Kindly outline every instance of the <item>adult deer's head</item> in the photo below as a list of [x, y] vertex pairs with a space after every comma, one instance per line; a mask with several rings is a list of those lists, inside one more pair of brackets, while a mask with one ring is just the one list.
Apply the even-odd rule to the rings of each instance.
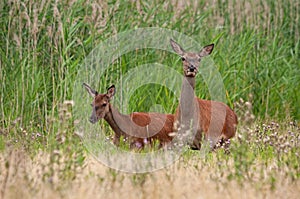
[[108, 114], [110, 110], [110, 101], [113, 96], [114, 96], [115, 92], [115, 86], [113, 85], [108, 88], [106, 94], [98, 94], [98, 92], [91, 88], [88, 84], [84, 83], [83, 84], [83, 85], [87, 91], [94, 99], [92, 102], [91, 107], [92, 105], [92, 113], [89, 120], [91, 123], [95, 123], [106, 116], [107, 112]]
[[199, 65], [202, 58], [210, 54], [211, 54], [212, 51], [214, 47], [214, 44], [211, 44], [204, 47], [197, 53], [191, 52], [187, 52], [177, 43], [174, 40], [170, 39], [170, 43], [174, 51], [181, 57], [183, 65], [184, 75], [187, 77], [195, 77], [198, 72]]

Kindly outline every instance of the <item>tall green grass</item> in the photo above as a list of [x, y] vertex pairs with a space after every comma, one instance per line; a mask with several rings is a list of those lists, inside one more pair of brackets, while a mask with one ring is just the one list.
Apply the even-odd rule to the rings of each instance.
[[[257, 118], [274, 118], [279, 121], [288, 118], [300, 120], [299, 106], [300, 102], [299, 31], [299, 2], [295, 0], [283, 1], [271, 1], [253, 0], [249, 2], [228, 0], [224, 1], [215, 1], [209, 4], [204, 1], [191, 2], [181, 1], [120, 1], [97, 2], [91, 1], [38, 1], [34, 0], [22, 1], [5, 1], [0, 4], [1, 17], [0, 24], [0, 54], [1, 60], [0, 64], [1, 92], [0, 103], [1, 117], [0, 121], [1, 133], [7, 135], [16, 140], [23, 138], [20, 128], [42, 133], [46, 135], [57, 132], [58, 125], [53, 124], [59, 120], [59, 106], [66, 100], [72, 100], [72, 87], [81, 64], [86, 56], [100, 43], [115, 34], [135, 28], [150, 27], [160, 27], [178, 31], [190, 36], [204, 45], [212, 42], [216, 44], [212, 57], [222, 77], [227, 94], [228, 103], [232, 105], [241, 98], [248, 100], [249, 95], [253, 96], [253, 111]], [[106, 79], [102, 80], [102, 90], [131, 68], [147, 62], [156, 62], [169, 65], [175, 63], [174, 68], [182, 73], [181, 65], [176, 54], [144, 50], [137, 56], [133, 56], [135, 52], [126, 54], [107, 72]], [[157, 104], [162, 103], [165, 111], [173, 113], [177, 105], [177, 101], [172, 94], [168, 94], [162, 86], [142, 86], [136, 91], [129, 105], [131, 111], [149, 111], [149, 99]], [[196, 95], [203, 98], [211, 97], [200, 75], [197, 78]]]
[[[217, 196], [222, 190], [228, 190], [229, 196], [252, 193], [256, 197], [263, 190], [262, 195], [267, 194], [270, 186], [273, 191], [271, 195], [298, 195], [300, 159], [299, 135], [300, 103], [300, 54], [299, 29], [300, 3], [296, 0], [254, 0], [246, 1], [224, 0], [215, 0], [209, 3], [205, 0], [193, 1], [186, 0], [122, 1], [105, 1], [81, 0], [77, 1], [47, 0], [42, 1], [34, 0], [4, 0], [0, 5], [0, 149], [1, 186], [0, 198], [16, 194], [28, 198], [41, 194], [45, 197], [50, 194], [49, 198], [64, 198], [75, 193], [81, 196], [108, 194], [119, 197], [126, 192], [112, 192], [108, 191], [117, 187], [128, 188], [132, 194], [141, 194], [146, 197], [166, 195], [174, 198], [177, 190], [194, 195], [201, 186], [206, 193], [208, 189]], [[84, 146], [74, 131], [74, 106], [78, 106], [79, 102], [72, 103], [73, 87], [84, 60], [98, 44], [121, 32], [143, 27], [157, 27], [170, 29], [186, 34], [203, 45], [215, 42], [215, 48], [211, 56], [222, 78], [226, 92], [227, 104], [234, 108], [240, 118], [238, 132], [232, 142], [229, 155], [222, 149], [209, 153], [203, 158], [198, 151], [187, 150], [174, 165], [173, 169], [168, 168], [156, 173], [127, 175], [94, 163], [86, 155], [86, 150], [93, 149], [97, 152], [107, 151], [102, 142], [98, 142], [100, 132], [91, 135], [91, 142]], [[127, 53], [116, 60], [104, 72], [95, 88], [101, 93], [105, 92], [107, 87], [120, 81], [128, 71], [149, 63], [156, 63], [172, 67], [181, 74], [182, 68], [180, 59], [177, 55], [160, 50], [143, 49]], [[137, 88], [128, 99], [128, 109], [120, 112], [145, 111], [153, 111], [173, 113], [178, 105], [178, 98], [168, 87], [156, 84], [142, 85], [137, 84]], [[195, 93], [200, 98], [211, 99], [209, 90], [202, 76], [197, 75]], [[103, 136], [108, 137], [112, 133], [106, 122], [102, 121], [100, 125], [106, 131]], [[117, 91], [113, 103], [116, 107], [123, 100]], [[255, 126], [247, 126], [254, 118], [253, 113], [258, 121]], [[246, 186], [242, 189], [236, 189], [236, 182]], [[221, 189], [215, 189], [211, 186], [220, 185]], [[266, 122], [270, 120], [280, 121], [280, 123]], [[89, 115], [91, 110], [87, 109], [85, 113]], [[248, 186], [254, 186], [253, 192]], [[14, 150], [20, 146], [21, 150]], [[83, 88], [82, 93], [87, 95]]]

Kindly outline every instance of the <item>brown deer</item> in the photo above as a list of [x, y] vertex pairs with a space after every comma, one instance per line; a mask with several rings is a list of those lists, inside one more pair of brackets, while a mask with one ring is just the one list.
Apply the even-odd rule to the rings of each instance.
[[[236, 115], [233, 110], [224, 103], [215, 101], [198, 99], [194, 94], [195, 82], [195, 77], [198, 72], [201, 59], [211, 53], [214, 47], [214, 43], [204, 47], [198, 53], [192, 52], [187, 52], [177, 43], [174, 40], [170, 39], [171, 47], [181, 58], [183, 66], [184, 77], [181, 90], [180, 103], [175, 113], [174, 131], [178, 132], [178, 130], [187, 130], [193, 126], [195, 133], [191, 146], [192, 149], [200, 149], [202, 137], [205, 137], [210, 143], [210, 147], [214, 148], [218, 141], [219, 142], [223, 143], [234, 136], [236, 131], [236, 127], [238, 123]], [[194, 124], [191, 123], [195, 120]]]
[[119, 147], [120, 138], [122, 137], [130, 142], [130, 148], [137, 149], [142, 149], [146, 144], [150, 144], [150, 146], [153, 146], [155, 140], [159, 141], [160, 147], [165, 145], [172, 141], [172, 137], [168, 135], [173, 132], [174, 115], [172, 114], [151, 113], [135, 112], [128, 115], [121, 114], [118, 110], [111, 105], [110, 102], [115, 93], [115, 86], [113, 85], [107, 89], [107, 94], [100, 94], [89, 86], [88, 84], [84, 83], [82, 84], [88, 92], [94, 99], [92, 103], [92, 114], [90, 117], [89, 121], [94, 124], [103, 118], [110, 126], [114, 132], [113, 143]]

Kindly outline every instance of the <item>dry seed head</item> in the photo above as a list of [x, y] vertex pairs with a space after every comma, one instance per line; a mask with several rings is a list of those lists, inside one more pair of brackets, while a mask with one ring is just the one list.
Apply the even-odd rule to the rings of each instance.
[[78, 120], [74, 120], [74, 125], [76, 125], [80, 123], [80, 120], [76, 119]]
[[265, 143], [269, 142], [270, 140], [270, 138], [268, 136], [264, 138], [263, 141]]
[[239, 102], [236, 102], [234, 103], [235, 107], [236, 107], [240, 108], [241, 106]]
[[177, 134], [177, 132], [172, 132], [168, 134], [168, 136], [173, 137], [175, 137]]
[[83, 132], [75, 131], [74, 134], [82, 138], [83, 138], [84, 134]]
[[72, 118], [72, 114], [69, 112], [67, 112], [65, 116], [67, 118], [65, 119], [69, 119]]
[[247, 101], [246, 103], [245, 101], [245, 104], [248, 109], [248, 110], [252, 110], [252, 104], [251, 103]]
[[239, 100], [241, 104], [244, 104], [244, 101], [241, 97]]
[[62, 103], [65, 105], [70, 106], [74, 106], [74, 101], [72, 100], [66, 100]]

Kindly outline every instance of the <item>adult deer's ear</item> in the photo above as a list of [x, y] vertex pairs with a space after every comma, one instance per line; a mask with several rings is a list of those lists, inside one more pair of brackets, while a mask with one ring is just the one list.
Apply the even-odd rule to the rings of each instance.
[[210, 54], [211, 54], [212, 50], [213, 52], [214, 44], [210, 44], [206, 46], [202, 48], [203, 49], [199, 52], [199, 56], [201, 57], [204, 57]]
[[183, 55], [185, 52], [185, 50], [177, 43], [172, 39], [170, 39], [170, 43], [172, 48], [178, 55], [183, 56]]
[[98, 92], [91, 88], [88, 84], [84, 83], [83, 84], [83, 85], [89, 94], [93, 97], [94, 97], [99, 94], [98, 93]]
[[107, 95], [109, 98], [110, 99], [114, 96], [115, 92], [115, 85], [110, 86], [107, 90]]

